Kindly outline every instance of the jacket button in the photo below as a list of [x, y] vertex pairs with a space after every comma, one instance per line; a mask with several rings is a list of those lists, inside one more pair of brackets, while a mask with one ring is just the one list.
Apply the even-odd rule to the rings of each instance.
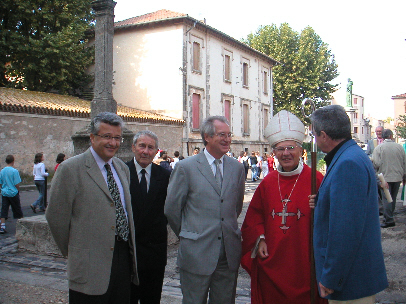
[[111, 226], [111, 229], [114, 230], [115, 228], [115, 226]]
[[112, 250], [110, 251], [114, 251], [114, 247], [109, 248]]
[[218, 240], [221, 240], [221, 237], [218, 237]]
[[224, 218], [220, 219], [223, 221], [224, 221]]
[[111, 203], [111, 207], [114, 207], [114, 203]]
[[223, 199], [221, 199], [221, 203], [223, 203]]

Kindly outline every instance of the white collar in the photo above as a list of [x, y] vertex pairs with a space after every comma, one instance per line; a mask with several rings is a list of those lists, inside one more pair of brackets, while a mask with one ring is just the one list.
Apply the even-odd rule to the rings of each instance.
[[[204, 153], [210, 165], [217, 159], [213, 157], [207, 150], [208, 149], [204, 149]], [[222, 163], [223, 163], [224, 155], [220, 158], [221, 162]]]
[[104, 161], [97, 153], [93, 148], [91, 145], [90, 150], [97, 164], [101, 171], [102, 170], [103, 170], [106, 163], [108, 163], [112, 168], [112, 158], [109, 159], [108, 162]]
[[303, 162], [302, 158], [300, 158], [298, 166], [295, 170], [287, 172], [283, 171], [282, 167], [279, 162], [277, 169], [278, 173], [283, 176], [291, 176], [296, 175], [301, 173], [303, 169]]
[[143, 169], [145, 169], [146, 173], [150, 176], [151, 176], [152, 163], [149, 164], [146, 168], [142, 168], [138, 163], [135, 158], [134, 156], [134, 162], [136, 169], [137, 174], [140, 174], [140, 171]]

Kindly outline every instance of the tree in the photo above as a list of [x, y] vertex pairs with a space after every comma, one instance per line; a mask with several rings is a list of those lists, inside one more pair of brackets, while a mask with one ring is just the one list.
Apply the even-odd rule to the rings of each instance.
[[399, 115], [397, 124], [395, 129], [396, 133], [397, 136], [401, 138], [406, 139], [406, 115]]
[[0, 5], [0, 86], [20, 88], [37, 91], [56, 91], [62, 94], [69, 93], [74, 95], [91, 81], [91, 77], [86, 74], [86, 70], [94, 61], [94, 49], [87, 46], [87, 39], [94, 20], [90, 0], [1, 0]]
[[333, 55], [328, 47], [314, 31], [311, 27], [306, 27], [300, 34], [294, 31], [287, 23], [282, 23], [279, 28], [274, 24], [260, 27], [255, 34], [249, 34], [244, 42], [259, 51], [268, 55], [281, 63], [273, 68], [274, 94], [274, 112], [278, 112], [283, 109], [287, 110], [303, 119], [301, 112], [301, 103], [304, 98], [312, 98], [315, 102], [317, 108], [326, 105], [331, 98], [331, 94], [337, 90], [338, 84], [331, 83], [338, 75], [337, 66]]

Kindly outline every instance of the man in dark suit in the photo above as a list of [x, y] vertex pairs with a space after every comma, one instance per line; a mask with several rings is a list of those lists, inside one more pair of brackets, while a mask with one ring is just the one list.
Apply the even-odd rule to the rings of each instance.
[[130, 279], [134, 284], [138, 283], [136, 268], [134, 230], [133, 218], [129, 188], [130, 178], [128, 167], [119, 159], [114, 156], [119, 148], [122, 138], [123, 121], [119, 116], [113, 113], [103, 112], [94, 117], [90, 126], [90, 135], [91, 147], [83, 153], [64, 161], [58, 168], [52, 182], [49, 205], [46, 211], [46, 218], [55, 241], [64, 256], [68, 256], [69, 304], [120, 304], [129, 303], [131, 286]]
[[139, 286], [132, 284], [131, 293], [131, 303], [152, 304], [159, 304], [161, 296], [164, 275], [167, 258], [167, 220], [164, 214], [164, 208], [169, 180], [170, 172], [163, 167], [152, 163], [154, 157], [158, 149], [158, 137], [152, 132], [147, 130], [138, 132], [134, 137], [133, 141], [132, 150], [135, 156], [132, 160], [127, 163], [130, 171], [130, 184], [131, 202], [133, 210], [136, 240], [136, 248], [139, 279]]

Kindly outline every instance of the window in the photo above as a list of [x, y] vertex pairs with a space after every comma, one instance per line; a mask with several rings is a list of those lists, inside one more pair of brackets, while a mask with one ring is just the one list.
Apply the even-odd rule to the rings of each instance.
[[357, 105], [357, 98], [354, 98], [354, 105]]
[[266, 128], [268, 124], [269, 120], [269, 111], [268, 109], [264, 109], [263, 114], [264, 112], [264, 128]]
[[354, 133], [358, 133], [358, 127], [354, 127]]
[[249, 135], [249, 105], [247, 104], [243, 104], [243, 135]]
[[200, 125], [200, 96], [199, 94], [193, 93], [192, 98], [192, 129], [199, 129]]
[[230, 110], [231, 112], [231, 101], [229, 100], [224, 100], [224, 115], [230, 123], [231, 121], [231, 115], [229, 114], [231, 114]]
[[243, 64], [243, 72], [242, 79], [243, 77], [242, 83], [244, 87], [248, 87], [248, 64], [249, 63], [245, 62]]
[[266, 95], [268, 92], [268, 73], [267, 71], [263, 71], [263, 91]]
[[358, 113], [354, 113], [354, 123], [357, 123], [358, 119]]
[[231, 82], [231, 59], [229, 55], [225, 55], [224, 60], [224, 80], [230, 82]]
[[192, 63], [194, 72], [195, 71], [201, 71], [200, 64], [200, 49], [201, 47], [199, 43], [197, 42], [193, 42], [193, 56]]

